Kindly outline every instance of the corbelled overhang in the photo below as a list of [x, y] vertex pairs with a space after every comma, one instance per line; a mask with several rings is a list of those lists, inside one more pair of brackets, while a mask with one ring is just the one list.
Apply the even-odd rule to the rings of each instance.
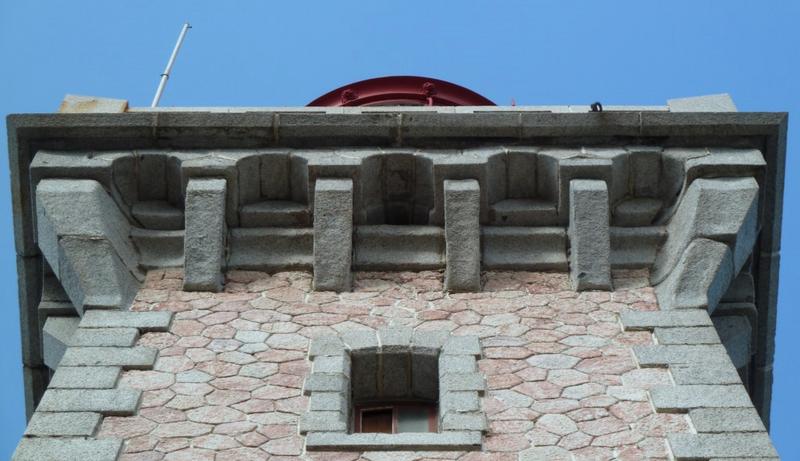
[[[752, 256], [756, 306], [759, 314], [756, 363], [758, 369], [751, 390], [756, 406], [768, 421], [776, 308], [787, 115], [782, 113], [686, 113], [606, 108], [605, 112], [554, 113], [520, 107], [376, 108], [290, 108], [216, 111], [205, 110], [134, 112], [115, 114], [41, 114], [13, 115], [8, 118], [9, 141], [15, 233], [20, 283], [20, 306], [23, 331], [34, 333], [23, 336], [23, 358], [25, 365], [32, 365], [40, 348], [38, 308], [42, 290], [42, 261], [35, 237], [34, 192], [30, 174], [31, 163], [37, 152], [44, 150], [66, 152], [155, 149], [160, 150], [354, 147], [452, 149], [488, 146], [609, 147], [637, 145], [688, 148], [723, 147], [759, 150], [767, 164], [758, 196], [760, 231]], [[36, 376], [26, 373], [27, 393], [37, 392]]]

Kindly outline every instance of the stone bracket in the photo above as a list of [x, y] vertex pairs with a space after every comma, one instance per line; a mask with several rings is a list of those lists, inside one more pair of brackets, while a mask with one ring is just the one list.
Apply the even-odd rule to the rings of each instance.
[[568, 232], [570, 244], [570, 277], [575, 291], [596, 290], [611, 290], [610, 245], [608, 191], [607, 182], [600, 180], [571, 180], [569, 190], [569, 225]]
[[193, 178], [188, 180], [186, 195], [184, 250], [185, 268], [184, 291], [221, 291], [223, 282], [222, 269], [224, 261], [227, 228], [225, 219], [226, 193], [227, 183], [225, 179], [211, 178]]
[[317, 179], [314, 194], [313, 232], [314, 289], [322, 291], [350, 291], [352, 278], [351, 274], [353, 239], [353, 181], [349, 179]]
[[446, 252], [445, 287], [450, 292], [480, 291], [480, 278], [481, 260], [479, 215], [480, 207], [480, 187], [477, 180], [444, 180], [444, 219]]
[[125, 216], [99, 183], [93, 180], [78, 180], [44, 179], [36, 187], [37, 229], [39, 248], [80, 315], [87, 309], [126, 309], [133, 300], [143, 276], [138, 267], [138, 253], [129, 237], [131, 228]]

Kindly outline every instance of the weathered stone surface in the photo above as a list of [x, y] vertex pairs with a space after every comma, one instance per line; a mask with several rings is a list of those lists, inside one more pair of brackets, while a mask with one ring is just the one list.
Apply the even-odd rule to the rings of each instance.
[[607, 184], [603, 181], [595, 180], [572, 180], [570, 182], [569, 215], [570, 271], [573, 288], [578, 291], [593, 290], [608, 290], [611, 286], [610, 245], [609, 225], [608, 192]]
[[225, 248], [226, 228], [226, 179], [205, 179], [195, 178], [189, 180], [186, 190], [185, 229], [184, 250], [185, 268], [184, 291], [220, 291], [222, 284], [222, 268]]
[[725, 92], [720, 94], [706, 95], [700, 96], [668, 99], [667, 104], [671, 112], [736, 112], [737, 109], [730, 95]]
[[75, 331], [80, 321], [80, 318], [74, 317], [49, 317], [45, 322], [42, 331], [42, 352], [45, 365], [52, 369], [56, 369], [70, 344]]
[[446, 253], [445, 286], [447, 290], [452, 292], [469, 291], [480, 291], [480, 272], [481, 262], [480, 239], [480, 199], [481, 191], [477, 180], [444, 180], [444, 210]]
[[715, 328], [711, 327], [682, 327], [677, 328], [655, 328], [654, 332], [655, 336], [660, 344], [669, 345], [678, 345], [683, 344], [688, 345], [711, 344], [720, 344], [720, 339]]
[[139, 336], [138, 328], [110, 328], [104, 329], [96, 328], [78, 328], [75, 332], [70, 341], [70, 345], [75, 346], [96, 347], [103, 346], [130, 347], [134, 345]]
[[98, 440], [75, 438], [24, 438], [17, 447], [12, 457], [13, 461], [108, 461], [117, 459], [122, 450], [122, 441], [111, 439]]
[[122, 372], [122, 368], [117, 366], [106, 366], [100, 367], [88, 366], [70, 367], [65, 365], [58, 367], [47, 387], [54, 389], [109, 389], [114, 388]]
[[700, 408], [698, 409], [690, 410], [689, 415], [697, 432], [704, 433], [743, 432], [762, 432], [766, 431], [763, 423], [757, 412], [752, 408]]
[[147, 369], [152, 367], [156, 360], [157, 350], [153, 348], [145, 347], [135, 347], [131, 348], [115, 347], [72, 347], [67, 350], [61, 362], [61, 366], [68, 366], [72, 367], [81, 366], [100, 366], [104, 367], [115, 366], [119, 366], [128, 369]]
[[697, 384], [741, 384], [741, 378], [732, 364], [728, 361], [722, 361], [717, 363], [706, 362], [699, 364], [674, 364], [670, 365], [670, 371], [676, 383], [680, 385]]
[[636, 311], [626, 310], [621, 312], [620, 316], [623, 327], [628, 330], [652, 330], [657, 327], [677, 327], [714, 326], [707, 312], [699, 310], [667, 311]]
[[[353, 293], [313, 292], [311, 274], [296, 272], [277, 273], [229, 272], [224, 294], [190, 295], [179, 290], [180, 274], [158, 270], [148, 276], [148, 285], [134, 309], [173, 309], [179, 317], [167, 333], [144, 333], [138, 343], [162, 351], [155, 371], [125, 371], [119, 386], [144, 389], [143, 408], [136, 417], [113, 419], [100, 433], [115, 434], [127, 427], [128, 445], [141, 446], [142, 455], [160, 456], [157, 449], [144, 446], [147, 440], [186, 456], [239, 456], [251, 445], [262, 455], [317, 459], [313, 442], [318, 434], [334, 434], [339, 451], [354, 449], [347, 456], [389, 460], [388, 453], [370, 451], [375, 440], [349, 440], [349, 433], [350, 396], [378, 385], [356, 375], [359, 361], [384, 351], [407, 362], [383, 362], [393, 384], [409, 377], [404, 364], [418, 367], [417, 356], [435, 358], [428, 382], [439, 381], [440, 434], [470, 432], [481, 440], [481, 430], [488, 430], [478, 446], [450, 446], [440, 438], [437, 444], [413, 445], [382, 439], [399, 457], [415, 459], [432, 450], [446, 450], [445, 456], [474, 461], [473, 457], [515, 461], [519, 454], [557, 459], [564, 449], [577, 458], [614, 457], [613, 447], [621, 447], [619, 458], [666, 458], [664, 431], [683, 433], [691, 431], [688, 415], [658, 414], [648, 401], [648, 390], [663, 387], [675, 390], [670, 373], [680, 385], [682, 377], [707, 381], [713, 386], [692, 386], [687, 395], [657, 395], [652, 401], [683, 405], [666, 411], [691, 412], [697, 404], [728, 404], [709, 389], [720, 387], [742, 388], [741, 384], [718, 386], [738, 376], [731, 363], [708, 361], [692, 370], [677, 362], [668, 367], [638, 369], [630, 349], [645, 346], [674, 362], [710, 346], [728, 360], [720, 344], [654, 344], [650, 329], [713, 329], [707, 311], [659, 311], [652, 288], [621, 288], [613, 292], [574, 293], [564, 273], [487, 272], [482, 293], [443, 295], [442, 272], [402, 273], [356, 273]], [[265, 348], [250, 353], [248, 338], [264, 337], [255, 333], [267, 333]], [[644, 310], [641, 316], [622, 314], [634, 328], [627, 332], [620, 328], [620, 312]], [[233, 439], [243, 448], [227, 448]], [[308, 433], [309, 439], [297, 436], [298, 429]], [[378, 377], [378, 360], [372, 374]], [[485, 453], [463, 453], [479, 449]]]
[[[98, 182], [91, 180], [74, 180], [44, 179], [36, 187], [37, 219], [37, 234], [40, 249], [73, 303], [80, 313], [89, 308], [128, 308], [138, 287], [138, 255], [129, 238], [130, 226], [127, 219]], [[78, 214], [73, 210], [82, 210]]]
[[666, 412], [702, 408], [748, 408], [752, 406], [749, 396], [742, 385], [680, 385], [675, 387], [669, 386], [657, 387], [651, 390], [651, 397], [653, 404], [657, 410]]
[[710, 239], [728, 244], [731, 249], [733, 260], [733, 274], [738, 273], [752, 249], [756, 237], [758, 185], [755, 179], [751, 178], [736, 178], [696, 179], [688, 186], [674, 214], [667, 227], [668, 238], [657, 255], [651, 280], [655, 284], [661, 283], [673, 270], [690, 242], [698, 238]]
[[126, 112], [128, 105], [128, 101], [123, 99], [119, 99], [80, 95], [66, 94], [59, 107], [59, 113], [121, 113]]
[[95, 432], [101, 421], [101, 415], [98, 413], [76, 412], [72, 413], [55, 413], [35, 412], [32, 417], [25, 432], [26, 436], [42, 437], [53, 436], [82, 436], [89, 437], [95, 434]]
[[317, 179], [314, 196], [314, 286], [315, 290], [349, 291], [351, 287], [351, 277], [353, 230], [353, 182], [349, 179]]
[[746, 366], [750, 363], [753, 353], [752, 346], [753, 332], [750, 322], [746, 316], [722, 316], [712, 319], [722, 341], [734, 366], [738, 369]]
[[724, 347], [718, 343], [713, 345], [650, 345], [634, 346], [633, 351], [639, 365], [643, 367], [663, 366], [677, 364], [696, 364], [715, 363], [726, 364], [730, 363], [729, 358]]
[[136, 328], [144, 332], [165, 331], [169, 328], [174, 313], [168, 311], [148, 312], [113, 311], [97, 310], [93, 310], [85, 314], [82, 319], [80, 325], [81, 328]]
[[680, 460], [689, 459], [704, 459], [718, 457], [742, 458], [749, 457], [776, 457], [777, 453], [773, 446], [766, 432], [758, 433], [710, 434], [668, 434], [669, 445], [676, 459]]
[[656, 292], [662, 309], [688, 309], [703, 308], [713, 312], [722, 296], [727, 289], [734, 276], [734, 269], [732, 257], [728, 246], [722, 243], [707, 239], [694, 239], [688, 246], [672, 271], [666, 279], [657, 286]]
[[45, 393], [36, 411], [49, 412], [96, 412], [106, 415], [132, 415], [136, 410], [141, 397], [141, 391], [129, 389], [93, 390], [73, 390], [51, 389]]

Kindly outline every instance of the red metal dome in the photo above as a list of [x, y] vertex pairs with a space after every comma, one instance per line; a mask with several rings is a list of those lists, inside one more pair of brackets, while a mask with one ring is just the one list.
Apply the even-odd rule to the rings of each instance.
[[388, 106], [399, 105], [428, 106], [495, 106], [493, 102], [477, 93], [461, 86], [441, 80], [430, 78], [411, 76], [390, 76], [364, 80], [346, 85], [329, 92], [311, 102], [307, 106]]

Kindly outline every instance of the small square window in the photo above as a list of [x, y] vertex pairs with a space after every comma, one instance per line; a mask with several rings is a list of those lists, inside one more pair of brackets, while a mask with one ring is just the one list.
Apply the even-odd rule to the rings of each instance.
[[479, 339], [474, 336], [454, 336], [445, 331], [415, 331], [406, 327], [391, 327], [377, 332], [360, 330], [346, 332], [341, 335], [313, 338], [308, 354], [312, 362], [312, 372], [304, 384], [304, 393], [309, 396], [309, 409], [299, 421], [300, 434], [306, 434], [306, 450], [359, 451], [388, 451], [479, 450], [486, 427], [485, 415], [480, 407], [480, 396], [485, 389], [485, 379], [477, 368], [477, 359], [481, 356]]

